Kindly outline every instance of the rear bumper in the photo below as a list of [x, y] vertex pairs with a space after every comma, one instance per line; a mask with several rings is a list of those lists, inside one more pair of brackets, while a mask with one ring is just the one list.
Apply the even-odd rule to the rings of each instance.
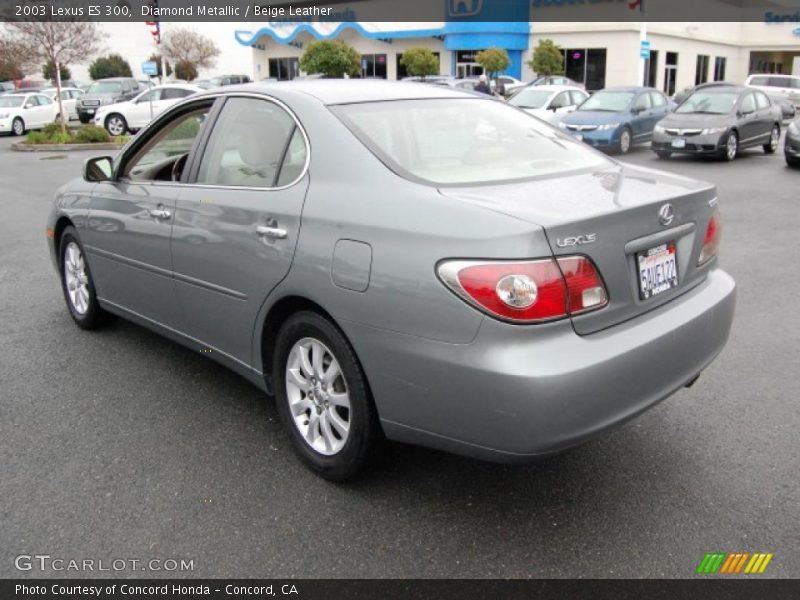
[[391, 439], [427, 446], [480, 458], [505, 462], [521, 462], [571, 447], [631, 418], [685, 386], [699, 374], [726, 345], [735, 306], [735, 284], [731, 277], [719, 269], [711, 271], [705, 281], [671, 302], [637, 318], [592, 335], [578, 336], [568, 321], [533, 327], [518, 327], [485, 318], [474, 342], [464, 345], [449, 344], [378, 330], [348, 321], [342, 324], [364, 365], [386, 435]]

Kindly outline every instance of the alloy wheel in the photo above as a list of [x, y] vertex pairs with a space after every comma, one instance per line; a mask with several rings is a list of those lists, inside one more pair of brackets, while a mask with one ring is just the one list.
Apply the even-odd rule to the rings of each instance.
[[24, 131], [24, 126], [23, 122], [19, 119], [15, 119], [13, 123], [13, 131], [15, 135], [19, 136], [23, 135]]
[[107, 124], [107, 128], [109, 133], [113, 136], [119, 136], [125, 133], [125, 125], [121, 117], [113, 116], [108, 119]]
[[630, 134], [627, 129], [622, 132], [620, 139], [620, 150], [622, 154], [626, 154], [630, 148]]
[[733, 160], [736, 156], [738, 149], [738, 139], [735, 133], [731, 133], [728, 137], [726, 145], [726, 158], [729, 160]]
[[779, 143], [780, 133], [779, 128], [776, 126], [772, 128], [769, 145], [771, 151], [773, 152], [777, 150]]
[[70, 242], [67, 246], [64, 255], [64, 271], [66, 286], [71, 306], [78, 314], [83, 315], [86, 313], [89, 307], [89, 298], [88, 277], [86, 271], [86, 265], [79, 246], [74, 242]]
[[304, 440], [314, 451], [327, 456], [336, 455], [345, 445], [349, 435], [351, 423], [351, 405], [348, 387], [338, 360], [327, 346], [315, 338], [305, 337], [296, 342], [289, 353], [285, 373], [286, 389], [290, 413], [294, 424]]

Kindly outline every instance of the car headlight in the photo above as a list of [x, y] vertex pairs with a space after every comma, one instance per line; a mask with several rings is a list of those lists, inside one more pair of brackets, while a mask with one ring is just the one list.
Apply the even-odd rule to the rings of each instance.
[[657, 125], [654, 127], [654, 131], [657, 133], [665, 133], [666, 131], [666, 130], [663, 126]]
[[725, 132], [727, 128], [725, 127], [717, 127], [713, 128], [707, 128], [702, 130], [701, 135], [721, 134]]
[[0, 113], [0, 119], [5, 119], [9, 118], [10, 114], [8, 113]]
[[597, 131], [601, 131], [612, 130], [618, 128], [620, 124], [618, 123], [605, 123], [607, 124], [602, 124], [598, 126]]

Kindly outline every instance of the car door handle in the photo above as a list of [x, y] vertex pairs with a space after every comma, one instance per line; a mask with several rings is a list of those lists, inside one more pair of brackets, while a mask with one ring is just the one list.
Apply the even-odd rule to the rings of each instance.
[[158, 219], [169, 219], [171, 216], [171, 211], [164, 209], [160, 209], [151, 209], [149, 212], [150, 215]]
[[288, 234], [287, 230], [277, 227], [273, 227], [264, 225], [260, 225], [256, 227], [256, 231], [258, 235], [264, 237], [272, 239], [285, 239]]

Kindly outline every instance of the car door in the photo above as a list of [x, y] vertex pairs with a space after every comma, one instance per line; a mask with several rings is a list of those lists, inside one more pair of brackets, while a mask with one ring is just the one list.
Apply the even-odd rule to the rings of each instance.
[[162, 89], [153, 89], [138, 96], [126, 106], [124, 115], [130, 128], [139, 129], [145, 126], [158, 114], [162, 111], [159, 106]]
[[773, 104], [766, 94], [759, 91], [754, 92], [756, 103], [756, 116], [758, 124], [757, 134], [761, 137], [758, 141], [764, 142], [768, 141], [775, 119], [773, 112]]
[[655, 125], [655, 121], [652, 116], [652, 107], [649, 93], [643, 92], [636, 97], [631, 106], [631, 127], [633, 134], [633, 143], [639, 143], [645, 141], [650, 138], [653, 129]]
[[187, 320], [187, 334], [240, 363], [251, 365], [252, 336], [258, 312], [269, 293], [288, 272], [300, 230], [300, 216], [309, 181], [306, 171], [308, 156], [308, 142], [298, 122], [284, 107], [266, 98], [232, 96], [227, 98], [211, 131], [201, 159], [192, 163], [188, 184], [179, 196], [172, 233], [172, 251], [177, 294]]
[[749, 92], [743, 96], [740, 102], [739, 111], [739, 128], [740, 132], [739, 139], [739, 143], [743, 146], [751, 144], [754, 140], [760, 138], [760, 126], [757, 111], [757, 105], [755, 97], [755, 92]]
[[559, 93], [553, 98], [548, 106], [547, 120], [552, 123], [556, 123], [560, 120], [567, 114], [573, 111], [575, 107], [572, 101], [569, 91], [564, 91]]
[[191, 89], [179, 88], [163, 88], [161, 91], [161, 96], [159, 102], [159, 111], [163, 111], [180, 100], [189, 96], [194, 93]]
[[115, 160], [115, 179], [98, 183], [93, 190], [84, 242], [100, 298], [149, 320], [179, 330], [183, 324], [182, 314], [177, 302], [173, 280], [170, 238], [176, 202], [182, 183], [172, 180], [173, 167], [177, 160], [189, 153], [202, 128], [214, 100], [209, 100], [181, 108], [142, 136], [137, 136], [121, 158]]
[[36, 95], [29, 95], [25, 100], [23, 104], [23, 117], [26, 128], [37, 128], [43, 125], [43, 111]]

